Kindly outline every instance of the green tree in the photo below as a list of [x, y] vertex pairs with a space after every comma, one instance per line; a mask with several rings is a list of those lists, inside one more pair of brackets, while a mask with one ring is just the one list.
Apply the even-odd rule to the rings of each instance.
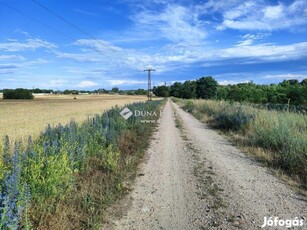
[[229, 86], [219, 85], [217, 88], [217, 99], [220, 100], [227, 100], [228, 98], [228, 96], [230, 88]]
[[183, 84], [179, 82], [175, 82], [170, 88], [170, 95], [176, 97], [180, 98], [182, 95], [182, 90]]
[[111, 91], [114, 93], [119, 93], [119, 88], [117, 87], [113, 87]]
[[299, 83], [303, 86], [307, 86], [307, 78], [305, 79], [304, 79]]
[[159, 97], [168, 97], [169, 95], [169, 88], [166, 86], [157, 86], [154, 91], [155, 95]]
[[147, 95], [147, 90], [141, 89], [137, 89], [135, 92], [136, 95]]
[[185, 99], [189, 99], [196, 98], [196, 82], [194, 81], [185, 81], [183, 85], [182, 84], [182, 88], [181, 97]]
[[3, 99], [33, 99], [34, 97], [31, 91], [26, 89], [20, 88], [16, 88], [18, 89], [5, 89], [3, 92]]
[[197, 80], [196, 83], [196, 94], [197, 98], [207, 99], [211, 99], [216, 97], [217, 93], [217, 89], [218, 85], [217, 81], [212, 77], [210, 76], [206, 77], [203, 77]]

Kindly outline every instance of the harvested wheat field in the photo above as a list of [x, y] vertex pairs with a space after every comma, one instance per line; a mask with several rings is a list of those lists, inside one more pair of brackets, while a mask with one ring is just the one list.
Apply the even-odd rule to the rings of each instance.
[[65, 124], [72, 120], [79, 122], [81, 122], [93, 115], [99, 113], [116, 105], [121, 106], [130, 103], [144, 101], [148, 98], [144, 96], [110, 95], [105, 94], [103, 95], [77, 95], [75, 100], [73, 95], [36, 95], [34, 100], [0, 100], [0, 136], [3, 140], [4, 135], [9, 135], [11, 142], [18, 140], [26, 141], [29, 135], [36, 138], [40, 133], [48, 124], [52, 125]]

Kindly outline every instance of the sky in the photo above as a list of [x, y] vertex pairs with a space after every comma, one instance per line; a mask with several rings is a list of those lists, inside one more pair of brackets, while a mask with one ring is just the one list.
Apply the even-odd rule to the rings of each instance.
[[147, 74], [144, 69], [153, 68], [157, 71], [152, 73], [152, 82], [154, 86], [165, 84], [169, 85], [177, 81], [193, 80], [205, 76], [212, 76], [222, 85], [252, 81], [259, 84], [278, 83], [285, 79], [307, 79], [307, 0], [301, 0], [192, 0], [44, 0], [0, 0], [0, 88], [43, 88], [58, 90], [69, 89], [90, 90], [102, 88], [109, 89], [116, 87], [123, 89], [147, 88]]

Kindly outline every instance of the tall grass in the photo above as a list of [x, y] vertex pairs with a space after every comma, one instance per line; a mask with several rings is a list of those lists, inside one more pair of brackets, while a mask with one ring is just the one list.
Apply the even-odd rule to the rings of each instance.
[[306, 115], [282, 111], [271, 111], [263, 109], [258, 109], [251, 106], [237, 103], [231, 103], [223, 101], [197, 100], [186, 100], [176, 99], [176, 102], [180, 104], [185, 110], [190, 112], [200, 119], [204, 114], [207, 118], [206, 120], [212, 127], [229, 131], [234, 132], [246, 137], [248, 141], [246, 143], [253, 146], [263, 148], [269, 155], [265, 160], [273, 167], [281, 169], [293, 178], [299, 178], [303, 186], [307, 188], [307, 117]]
[[[20, 143], [16, 141], [14, 150], [10, 149], [9, 137], [6, 137], [3, 143], [0, 158], [0, 229], [16, 229], [20, 228], [29, 229], [99, 229], [103, 212], [107, 205], [124, 193], [125, 189], [123, 184], [129, 172], [132, 175], [143, 150], [148, 142], [154, 125], [143, 125], [138, 117], [134, 117], [124, 120], [120, 115], [120, 108], [116, 107], [100, 115], [96, 115], [80, 125], [73, 121], [64, 126], [60, 124], [54, 127], [48, 126], [38, 139], [29, 138], [26, 148], [22, 148]], [[132, 110], [136, 109], [150, 111], [157, 111], [162, 101], [144, 103], [137, 103], [127, 106]]]

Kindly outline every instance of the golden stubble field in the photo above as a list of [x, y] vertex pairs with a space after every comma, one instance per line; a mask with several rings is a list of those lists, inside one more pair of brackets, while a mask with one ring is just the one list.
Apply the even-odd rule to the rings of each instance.
[[75, 100], [73, 95], [36, 95], [34, 100], [4, 100], [0, 96], [0, 131], [1, 143], [5, 135], [9, 135], [12, 144], [16, 140], [27, 141], [29, 135], [35, 138], [43, 131], [48, 124], [53, 126], [60, 123], [64, 125], [73, 120], [77, 121], [79, 123], [94, 115], [110, 108], [116, 105], [121, 106], [135, 102], [146, 101], [146, 96], [109, 95], [77, 95]]

